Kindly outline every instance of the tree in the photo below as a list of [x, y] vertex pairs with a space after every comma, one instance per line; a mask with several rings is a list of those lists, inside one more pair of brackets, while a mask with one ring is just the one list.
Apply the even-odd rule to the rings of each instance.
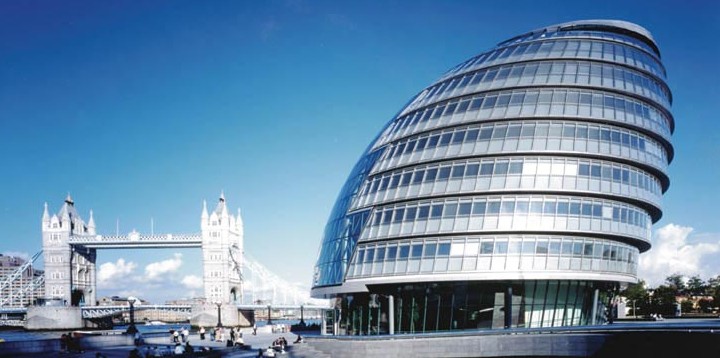
[[716, 277], [708, 279], [707, 284], [710, 289], [716, 289], [720, 287], [720, 275], [716, 276]]
[[684, 281], [684, 277], [682, 274], [676, 273], [666, 277], [665, 281], [666, 281], [667, 285], [672, 287], [676, 290], [678, 294], [684, 294], [686, 290], [686, 286]]
[[[643, 280], [639, 280], [639, 282], [635, 284], [631, 284], [624, 290], [620, 292], [620, 295], [626, 298], [628, 302], [628, 305], [632, 308], [634, 303], [635, 309], [639, 312], [645, 314], [649, 313], [647, 309], [649, 301], [649, 296], [647, 288], [645, 283]], [[632, 315], [636, 317], [637, 313], [631, 311]]]
[[708, 279], [707, 284], [707, 294], [713, 297], [713, 302], [711, 306], [716, 307], [720, 306], [720, 274], [718, 276]]
[[678, 291], [675, 286], [667, 285], [662, 285], [654, 289], [651, 301], [651, 310], [655, 313], [659, 313], [668, 316], [674, 315], [675, 311], [676, 299], [677, 294], [678, 296]]
[[699, 276], [695, 275], [690, 278], [687, 283], [687, 293], [692, 296], [698, 296], [705, 295], [708, 287], [706, 284]]
[[713, 307], [713, 302], [712, 300], [703, 298], [698, 301], [698, 304], [701, 312], [704, 313], [711, 312]]
[[688, 313], [692, 311], [693, 311], [693, 302], [688, 299], [681, 301], [681, 312], [684, 313]]

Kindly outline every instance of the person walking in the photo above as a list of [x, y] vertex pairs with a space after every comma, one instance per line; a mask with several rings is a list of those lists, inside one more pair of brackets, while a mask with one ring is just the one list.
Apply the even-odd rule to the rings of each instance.
[[185, 343], [189, 340], [189, 331], [187, 327], [183, 327], [182, 334], [182, 342]]
[[199, 332], [200, 336], [200, 340], [205, 340], [205, 331], [204, 327], [200, 327], [200, 331]]
[[255, 323], [253, 323], [253, 328], [252, 326], [253, 331], [253, 335], [257, 335], [257, 327]]

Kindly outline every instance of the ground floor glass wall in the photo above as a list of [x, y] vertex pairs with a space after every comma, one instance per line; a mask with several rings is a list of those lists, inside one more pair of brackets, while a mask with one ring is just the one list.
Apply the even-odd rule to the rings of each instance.
[[[394, 330], [396, 334], [476, 329], [504, 329], [509, 322], [509, 328], [532, 328], [587, 325], [604, 321], [606, 305], [616, 285], [602, 282], [541, 280], [537, 281], [503, 282], [457, 282], [400, 284], [369, 287], [370, 293], [350, 294], [339, 296], [336, 301], [336, 309], [333, 315], [337, 323], [337, 333], [341, 335], [367, 335], [388, 334], [390, 329], [390, 314], [394, 315]], [[596, 289], [598, 293], [598, 301], [594, 311], [593, 306]], [[506, 305], [510, 306], [510, 316], [506, 317]], [[394, 307], [390, 310], [390, 298]], [[591, 318], [595, 312], [595, 321]]]

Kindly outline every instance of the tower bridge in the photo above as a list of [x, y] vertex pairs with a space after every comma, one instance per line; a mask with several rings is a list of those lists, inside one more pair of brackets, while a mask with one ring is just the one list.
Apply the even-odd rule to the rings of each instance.
[[46, 203], [42, 217], [43, 255], [45, 267], [45, 295], [49, 298], [59, 300], [72, 306], [78, 306], [96, 302], [97, 271], [96, 267], [97, 249], [119, 249], [200, 247], [202, 251], [204, 294], [205, 300], [209, 302], [233, 303], [241, 301], [242, 289], [242, 256], [244, 237], [243, 223], [239, 210], [237, 216], [230, 214], [224, 197], [222, 193], [215, 208], [209, 213], [205, 202], [202, 209], [199, 234], [181, 235], [168, 234], [156, 235], [142, 235], [135, 231], [127, 235], [104, 236], [97, 233], [92, 210], [86, 223], [75, 208], [75, 204], [69, 194], [57, 214], [50, 215]]
[[216, 319], [215, 308], [222, 306], [230, 317], [237, 316], [238, 310], [264, 309], [268, 307], [292, 309], [303, 306], [310, 309], [321, 309], [328, 306], [327, 300], [310, 299], [309, 293], [284, 280], [244, 253], [244, 228], [240, 210], [234, 215], [229, 212], [224, 195], [221, 194], [214, 209], [210, 211], [204, 201], [200, 218], [200, 233], [181, 234], [169, 233], [148, 235], [133, 231], [125, 235], [103, 235], [97, 232], [92, 209], [87, 222], [82, 219], [69, 194], [58, 212], [51, 215], [46, 202], [42, 217], [42, 250], [13, 274], [0, 279], [3, 287], [7, 286], [42, 254], [45, 270], [43, 275], [0, 297], [0, 314], [10, 315], [6, 320], [17, 318], [19, 314], [26, 314], [31, 319], [33, 308], [15, 307], [8, 304], [11, 298], [42, 292], [46, 302], [55, 302], [56, 308], [49, 306], [35, 309], [51, 312], [47, 314], [40, 313], [43, 320], [53, 319], [51, 310], [61, 307], [74, 308], [75, 315], [87, 319], [111, 316], [128, 310], [128, 306], [95, 306], [97, 299], [97, 250], [120, 249], [200, 248], [203, 265], [204, 306], [198, 307], [179, 305], [138, 305], [136, 309], [177, 310], [206, 319]]

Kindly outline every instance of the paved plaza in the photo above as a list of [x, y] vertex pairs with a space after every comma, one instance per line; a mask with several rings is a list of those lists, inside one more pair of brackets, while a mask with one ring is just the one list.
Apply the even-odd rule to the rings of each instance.
[[[284, 333], [272, 333], [268, 331], [258, 330], [257, 335], [252, 335], [252, 329], [246, 328], [242, 330], [244, 343], [252, 349], [227, 348], [224, 342], [209, 341], [209, 334], [206, 334], [205, 340], [200, 340], [198, 332], [192, 332], [189, 337], [189, 343], [193, 346], [195, 351], [199, 351], [203, 346], [220, 352], [223, 357], [256, 357], [259, 348], [266, 348], [271, 345], [273, 341], [280, 337], [286, 337], [289, 347], [297, 337], [296, 334], [288, 332]], [[38, 353], [18, 355], [18, 357], [62, 357], [95, 358], [99, 352], [103, 357], [112, 358], [128, 357], [134, 346], [124, 346], [120, 347], [110, 347], [106, 349], [96, 349], [84, 351], [83, 353]], [[175, 346], [169, 333], [167, 336], [154, 336], [146, 338], [144, 344], [137, 348], [139, 349], [142, 357], [155, 346], [158, 353], [173, 356], [172, 350]]]

